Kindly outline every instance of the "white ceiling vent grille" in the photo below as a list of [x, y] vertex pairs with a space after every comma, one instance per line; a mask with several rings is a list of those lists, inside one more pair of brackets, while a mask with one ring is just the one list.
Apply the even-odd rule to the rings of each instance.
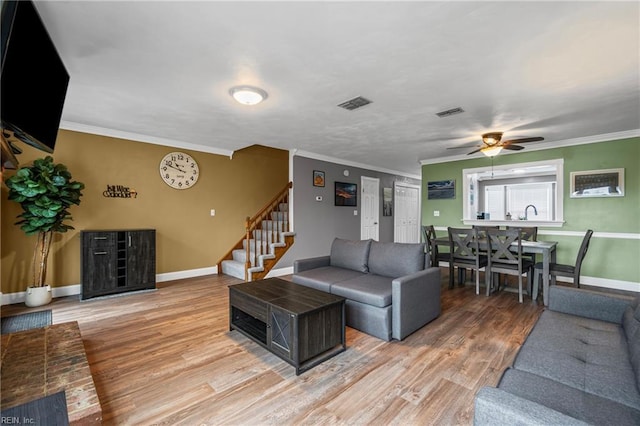
[[453, 115], [463, 113], [464, 111], [461, 107], [458, 107], [451, 109], [444, 111], [443, 111], [436, 113], [437, 116], [441, 118], [447, 117]]
[[373, 102], [361, 96], [359, 96], [350, 100], [349, 100], [337, 105], [339, 107], [349, 110], [354, 110], [361, 107], [371, 103]]

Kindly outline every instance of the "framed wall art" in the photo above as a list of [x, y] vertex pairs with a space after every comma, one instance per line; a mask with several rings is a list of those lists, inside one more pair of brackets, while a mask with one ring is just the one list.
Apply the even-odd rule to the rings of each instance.
[[325, 173], [324, 171], [314, 170], [313, 173], [313, 186], [318, 187], [325, 187]]
[[389, 187], [390, 188], [383, 188], [383, 216], [392, 216], [393, 214], [393, 189]]
[[427, 191], [428, 199], [455, 199], [455, 180], [443, 180], [441, 181], [431, 181], [427, 183]]
[[335, 182], [335, 206], [357, 206], [357, 184], [353, 183]]
[[618, 168], [614, 169], [607, 169], [586, 171], [570, 172], [570, 198], [608, 197], [620, 197], [624, 196], [624, 168]]

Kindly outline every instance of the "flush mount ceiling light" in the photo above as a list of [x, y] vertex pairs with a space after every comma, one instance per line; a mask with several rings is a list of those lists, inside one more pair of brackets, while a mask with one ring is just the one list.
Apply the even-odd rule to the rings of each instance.
[[251, 86], [236, 86], [229, 90], [230, 95], [238, 102], [245, 105], [255, 105], [261, 102], [267, 98], [268, 94], [263, 90], [259, 88]]

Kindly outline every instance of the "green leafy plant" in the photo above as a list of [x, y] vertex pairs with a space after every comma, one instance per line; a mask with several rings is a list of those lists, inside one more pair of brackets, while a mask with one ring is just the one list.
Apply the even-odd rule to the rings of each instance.
[[66, 166], [54, 163], [52, 156], [48, 156], [43, 159], [34, 160], [33, 165], [21, 168], [12, 176], [8, 178], [5, 182], [9, 190], [8, 199], [19, 203], [23, 211], [18, 217], [19, 221], [15, 223], [28, 235], [38, 235], [32, 265], [34, 282], [32, 286], [43, 287], [45, 278], [49, 251], [54, 233], [64, 233], [73, 228], [65, 222], [72, 219], [68, 209], [73, 205], [79, 205], [84, 184], [73, 180]]

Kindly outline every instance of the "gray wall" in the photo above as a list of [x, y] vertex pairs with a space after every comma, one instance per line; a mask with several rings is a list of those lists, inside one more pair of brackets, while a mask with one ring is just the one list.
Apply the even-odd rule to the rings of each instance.
[[[384, 242], [393, 242], [393, 216], [382, 216], [382, 188], [393, 187], [396, 181], [420, 185], [421, 181], [403, 176], [391, 174], [299, 156], [293, 156], [293, 198], [295, 237], [295, 243], [276, 266], [277, 269], [293, 266], [293, 260], [329, 254], [331, 243], [335, 237], [360, 240], [360, 217], [361, 200], [358, 196], [357, 207], [334, 206], [334, 182], [356, 183], [361, 192], [361, 176], [380, 178], [380, 218], [379, 241]], [[312, 179], [314, 170], [325, 171], [325, 187], [314, 187]], [[316, 201], [316, 196], [322, 196], [322, 202]], [[348, 177], [343, 174], [345, 169], [350, 171]], [[353, 211], [358, 210], [358, 215], [354, 216]]]

